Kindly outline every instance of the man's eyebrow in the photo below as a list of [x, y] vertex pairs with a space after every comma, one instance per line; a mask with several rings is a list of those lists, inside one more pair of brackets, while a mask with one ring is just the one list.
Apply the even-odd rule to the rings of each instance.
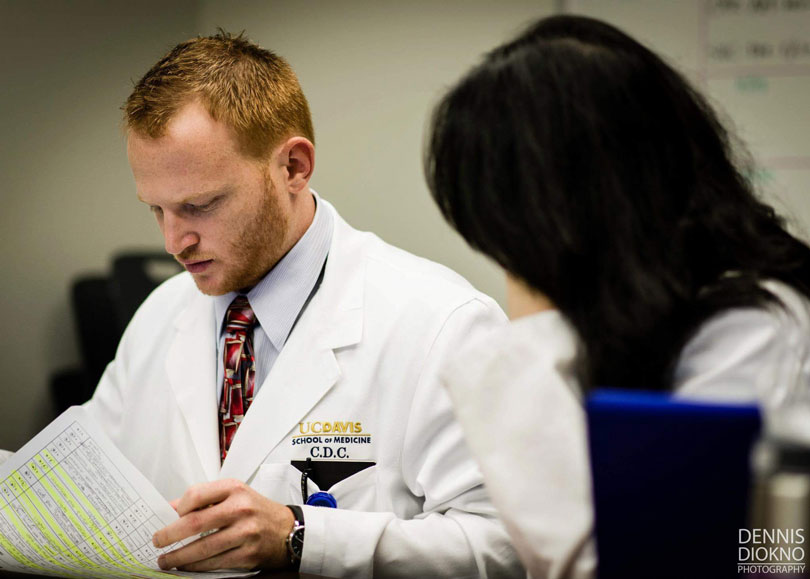
[[221, 188], [191, 195], [179, 201], [179, 204], [197, 204], [201, 201], [208, 201], [225, 194], [230, 190], [227, 188]]
[[[192, 194], [176, 202], [178, 205], [189, 204], [196, 204], [200, 202], [198, 201], [211, 199], [223, 196], [229, 193], [230, 189], [226, 187], [221, 188], [199, 193]], [[137, 193], [138, 200], [148, 205], [153, 204], [143, 198], [140, 193]]]

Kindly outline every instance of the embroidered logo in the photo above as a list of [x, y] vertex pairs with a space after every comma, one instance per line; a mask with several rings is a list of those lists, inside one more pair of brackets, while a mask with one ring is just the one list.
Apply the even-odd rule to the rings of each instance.
[[362, 455], [367, 454], [362, 445], [371, 445], [372, 439], [372, 434], [364, 431], [361, 421], [308, 421], [299, 423], [298, 432], [291, 437], [291, 445], [296, 446], [302, 445], [308, 448], [308, 455], [313, 458], [331, 458], [348, 459], [356, 457], [356, 450]]

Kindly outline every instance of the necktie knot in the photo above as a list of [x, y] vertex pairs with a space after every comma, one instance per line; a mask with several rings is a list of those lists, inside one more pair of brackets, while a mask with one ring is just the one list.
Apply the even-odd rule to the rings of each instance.
[[225, 324], [225, 328], [226, 332], [235, 332], [246, 331], [252, 328], [256, 323], [256, 316], [250, 305], [246, 296], [240, 295], [235, 298], [230, 304], [226, 313]]

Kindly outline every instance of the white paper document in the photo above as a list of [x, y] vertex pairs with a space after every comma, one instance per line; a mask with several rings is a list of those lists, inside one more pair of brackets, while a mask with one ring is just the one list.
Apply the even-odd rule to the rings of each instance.
[[144, 476], [127, 460], [81, 407], [71, 407], [0, 466], [0, 570], [63, 577], [92, 578], [152, 578], [178, 576], [215, 578], [244, 576], [245, 572], [194, 573], [161, 571], [157, 565], [158, 555], [181, 545], [176, 544], [166, 549], [156, 549], [152, 544], [152, 534], [178, 518], [174, 510]]

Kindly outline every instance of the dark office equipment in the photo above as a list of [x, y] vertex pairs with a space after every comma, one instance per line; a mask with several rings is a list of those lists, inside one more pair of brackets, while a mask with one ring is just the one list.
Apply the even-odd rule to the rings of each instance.
[[759, 411], [755, 406], [702, 404], [680, 400], [658, 393], [604, 389], [596, 391], [587, 402], [589, 437], [594, 488], [596, 536], [600, 579], [666, 577], [712, 578], [737, 577], [738, 531], [746, 526], [750, 477], [750, 453], [760, 427]]
[[131, 317], [150, 292], [166, 279], [182, 270], [181, 266], [168, 254], [161, 252], [141, 252], [129, 251], [113, 256], [111, 275], [87, 275], [79, 277], [73, 284], [71, 290], [71, 303], [73, 310], [81, 359], [81, 367], [62, 370], [52, 376], [50, 386], [57, 414], [73, 404], [80, 404], [90, 398], [105, 368], [114, 357], [119, 340]]
[[173, 275], [183, 270], [180, 264], [170, 255], [164, 252], [123, 252], [114, 257], [112, 265], [112, 270], [109, 280], [109, 291], [122, 331], [146, 297], [161, 283]]

